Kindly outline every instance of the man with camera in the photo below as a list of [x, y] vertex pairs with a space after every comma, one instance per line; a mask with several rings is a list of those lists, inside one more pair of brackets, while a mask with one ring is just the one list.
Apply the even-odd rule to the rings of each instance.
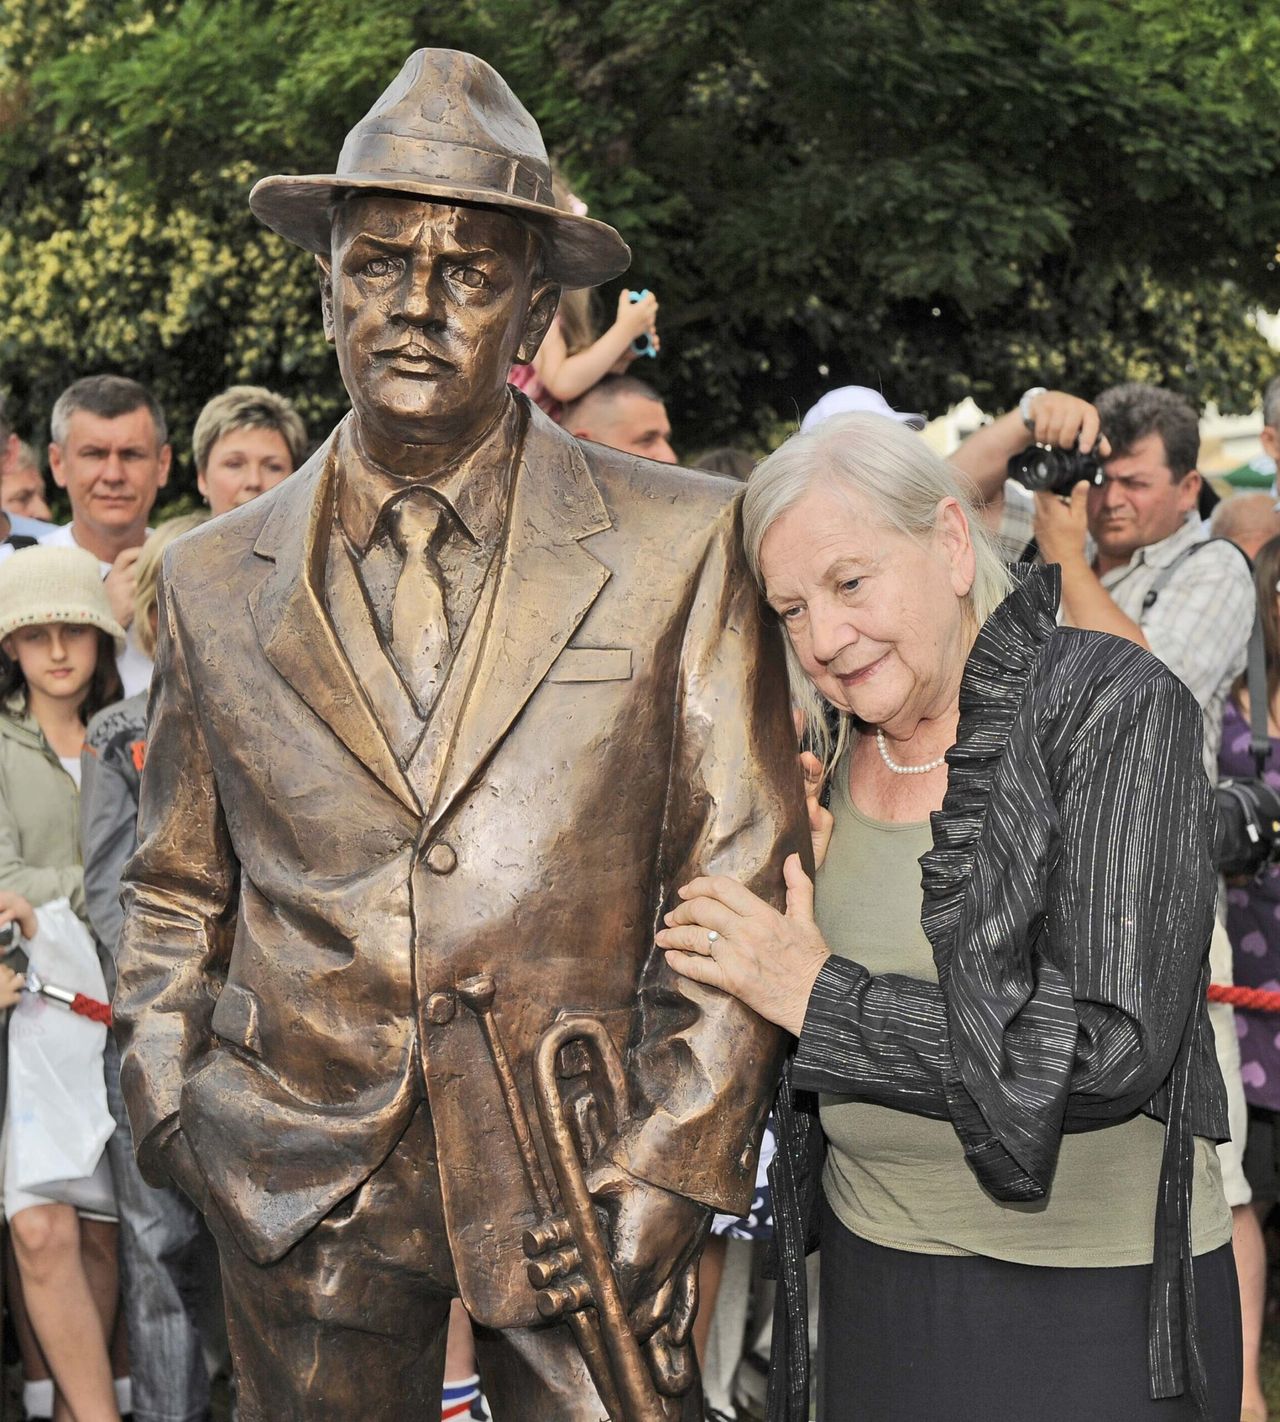
[[[971, 436], [952, 458], [973, 480], [981, 499], [998, 498], [1012, 474], [1034, 489], [1034, 538], [1043, 559], [1062, 568], [1061, 618], [1068, 624], [1124, 637], [1150, 650], [1185, 682], [1203, 709], [1205, 771], [1214, 784], [1225, 702], [1245, 666], [1256, 601], [1249, 564], [1236, 547], [1221, 539], [1210, 540], [1197, 513], [1200, 490], [1198, 416], [1186, 400], [1158, 387], [1133, 382], [1104, 391], [1095, 405], [1063, 391], [1028, 390], [1017, 408]], [[1233, 1212], [1235, 1253], [1245, 1297], [1249, 1275], [1266, 1264], [1242, 1161], [1247, 1121], [1232, 1008], [1215, 1002], [1210, 1007], [1219, 1061], [1228, 1090], [1232, 1140], [1220, 1147], [1224, 1189]], [[1209, 950], [1213, 981], [1231, 982], [1231, 945], [1220, 921]], [[1250, 1319], [1244, 1318], [1245, 1338], [1250, 1339]], [[1246, 1403], [1251, 1368], [1246, 1366]]]
[[1034, 537], [1043, 559], [1062, 567], [1062, 620], [1072, 625], [1122, 636], [1148, 649], [1174, 670], [1195, 694], [1205, 716], [1205, 770], [1214, 781], [1224, 702], [1244, 666], [1255, 599], [1246, 561], [1227, 542], [1209, 542], [1196, 512], [1200, 493], [1198, 417], [1192, 407], [1171, 392], [1137, 383], [1110, 388], [1093, 404], [1065, 392], [1034, 389], [1025, 393], [1019, 407], [974, 434], [952, 458], [975, 481], [980, 497], [988, 500], [1002, 493], [1010, 462], [1020, 463], [1026, 483], [1042, 485], [1035, 494]]

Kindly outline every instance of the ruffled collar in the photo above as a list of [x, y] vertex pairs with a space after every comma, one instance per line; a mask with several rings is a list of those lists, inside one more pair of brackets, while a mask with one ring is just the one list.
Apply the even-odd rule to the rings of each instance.
[[1031, 681], [1054, 630], [1062, 583], [1057, 565], [1012, 564], [1013, 588], [981, 627], [963, 671], [959, 695], [959, 718], [956, 741], [946, 755], [949, 773], [942, 809], [931, 816], [934, 845], [920, 860], [924, 893], [922, 924], [938, 958], [950, 959], [950, 931], [957, 921], [985, 818], [994, 776]]

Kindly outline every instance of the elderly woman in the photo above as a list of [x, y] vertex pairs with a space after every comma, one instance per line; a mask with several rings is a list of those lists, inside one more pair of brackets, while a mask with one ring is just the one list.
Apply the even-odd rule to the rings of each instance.
[[193, 454], [196, 466], [198, 488], [215, 516], [248, 502], [280, 483], [303, 461], [308, 437], [300, 416], [288, 400], [261, 386], [232, 386], [209, 401], [198, 416], [193, 435]]
[[[1200, 761], [1201, 716], [1189, 691], [1152, 656], [1125, 640], [1057, 626], [1057, 570], [1002, 566], [987, 543], [950, 471], [912, 432], [876, 415], [837, 418], [787, 442], [751, 476], [743, 511], [747, 554], [786, 636], [797, 696], [830, 773], [833, 827], [815, 889], [794, 855], [785, 866], [789, 906], [782, 916], [730, 879], [703, 878], [686, 885], [658, 940], [676, 971], [731, 992], [799, 1039], [780, 1092], [773, 1198], [782, 1278], [770, 1417], [795, 1422], [809, 1417], [803, 1255], [822, 1233], [819, 1404], [823, 1422], [1030, 1417], [1038, 1422], [1239, 1417], [1241, 1352], [1231, 1232], [1213, 1143], [1225, 1133], [1225, 1103], [1205, 1008], [1206, 956], [1214, 914], [1213, 801]], [[824, 707], [834, 708], [839, 732], [826, 745]]]

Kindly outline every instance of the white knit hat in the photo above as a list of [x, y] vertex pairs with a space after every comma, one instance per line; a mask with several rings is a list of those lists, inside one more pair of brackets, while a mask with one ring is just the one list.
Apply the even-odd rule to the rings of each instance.
[[125, 650], [126, 633], [113, 616], [104, 586], [98, 559], [84, 549], [67, 547], [46, 547], [38, 545], [18, 550], [0, 565], [0, 640], [22, 626], [55, 623], [90, 625], [107, 632], [115, 641], [117, 656]]

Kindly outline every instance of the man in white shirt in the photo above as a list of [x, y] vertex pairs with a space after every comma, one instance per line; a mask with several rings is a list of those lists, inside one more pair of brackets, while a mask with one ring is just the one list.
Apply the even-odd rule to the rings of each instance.
[[1214, 783], [1225, 699], [1243, 669], [1254, 612], [1253, 583], [1245, 558], [1223, 541], [1200, 550], [1207, 537], [1197, 513], [1201, 479], [1197, 469], [1199, 437], [1197, 413], [1180, 397], [1154, 386], [1129, 383], [1104, 392], [1095, 406], [1063, 391], [1028, 390], [1019, 407], [970, 437], [952, 459], [973, 479], [981, 497], [992, 498], [1005, 483], [1007, 459], [1032, 441], [1064, 448], [1098, 449], [1104, 466], [1100, 485], [1078, 484], [1069, 499], [1043, 493], [1035, 496], [1034, 533], [1043, 560], [1062, 566], [1062, 620], [1072, 625], [1122, 636], [1150, 650], [1186, 683], [1203, 709], [1205, 771]]
[[[66, 490], [72, 507], [72, 522], [41, 537], [41, 544], [83, 547], [99, 559], [114, 616], [127, 629], [132, 621], [137, 559], [148, 532], [148, 519], [160, 488], [167, 483], [171, 458], [163, 409], [144, 386], [123, 376], [99, 375], [76, 380], [56, 401], [51, 418], [50, 468], [56, 485]], [[129, 643], [117, 663], [126, 696], [142, 691], [150, 679], [151, 661], [138, 647], [131, 631]]]
[[[3, 498], [0, 493], [0, 563], [16, 549], [31, 545], [53, 530], [54, 525], [39, 518], [26, 516], [21, 511], [5, 509]], [[3, 396], [0, 396], [0, 490], [16, 468], [23, 446], [6, 417]]]
[[6, 459], [0, 456], [0, 510], [30, 522], [52, 523], [52, 514], [47, 501], [44, 477], [40, 469], [33, 448], [15, 437], [16, 443], [10, 443], [11, 455]]

